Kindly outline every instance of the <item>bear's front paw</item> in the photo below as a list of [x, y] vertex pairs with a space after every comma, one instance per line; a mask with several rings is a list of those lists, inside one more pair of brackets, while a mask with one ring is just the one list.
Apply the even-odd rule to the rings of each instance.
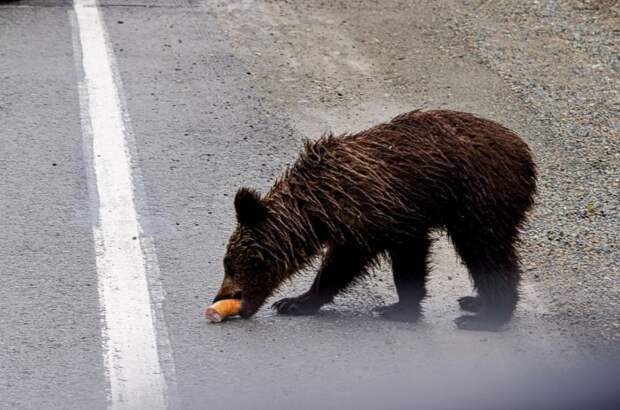
[[276, 310], [278, 314], [291, 315], [313, 315], [320, 309], [320, 305], [316, 304], [302, 296], [298, 297], [290, 298], [285, 298], [280, 300], [276, 302], [272, 305], [272, 309]]
[[463, 330], [478, 331], [499, 331], [506, 322], [505, 320], [501, 320], [492, 316], [481, 314], [476, 315], [465, 315], [458, 317], [455, 322], [458, 328]]
[[415, 322], [419, 320], [421, 316], [421, 311], [419, 306], [410, 306], [399, 303], [394, 303], [394, 304], [383, 306], [379, 306], [373, 309], [373, 312], [385, 319], [394, 321], [405, 322]]

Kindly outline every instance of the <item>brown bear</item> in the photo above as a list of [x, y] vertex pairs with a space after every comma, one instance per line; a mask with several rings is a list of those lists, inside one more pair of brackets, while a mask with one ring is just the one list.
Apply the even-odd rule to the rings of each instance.
[[214, 301], [229, 298], [241, 299], [241, 317], [252, 316], [280, 284], [309, 263], [317, 255], [324, 254], [322, 265], [310, 289], [301, 295], [276, 302], [273, 307], [279, 314], [312, 315], [369, 270], [384, 255], [389, 255], [398, 296], [398, 303], [376, 309], [380, 315], [393, 320], [416, 321], [421, 315], [421, 302], [425, 296], [431, 230], [445, 229], [472, 278], [478, 296], [459, 298], [460, 308], [477, 314], [461, 316], [455, 321], [460, 328], [472, 330], [492, 330], [509, 321], [517, 304], [520, 273], [516, 242], [536, 190], [536, 169], [528, 146], [518, 135], [499, 124], [467, 113], [440, 110], [423, 112], [418, 110], [400, 115], [390, 121], [355, 134], [329, 135], [305, 143], [305, 148], [297, 160], [263, 197], [250, 188], [240, 188], [234, 202], [238, 223], [229, 241], [224, 259], [224, 282]]

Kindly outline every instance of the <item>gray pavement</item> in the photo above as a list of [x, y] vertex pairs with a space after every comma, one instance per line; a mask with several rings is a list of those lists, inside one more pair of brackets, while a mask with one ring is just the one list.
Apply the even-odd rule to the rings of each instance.
[[[564, 245], [537, 241], [541, 229], [556, 230], [549, 217], [563, 199], [551, 194], [555, 182], [544, 169], [553, 156], [548, 140], [564, 138], [545, 117], [534, 116], [532, 102], [503, 73], [488, 62], [488, 53], [468, 41], [478, 3], [425, 2], [189, 1], [100, 1], [121, 87], [123, 107], [128, 118], [137, 206], [146, 239], [154, 242], [159, 268], [150, 285], [163, 288], [162, 310], [156, 317], [159, 334], [168, 334], [159, 347], [171, 408], [336, 408], [401, 408], [410, 394], [429, 407], [448, 397], [443, 408], [466, 408], [467, 390], [480, 398], [492, 381], [509, 381], [531, 368], [569, 367], [584, 358], [618, 350], [618, 251], [611, 233], [603, 241], [612, 251], [599, 255], [601, 276], [587, 276], [588, 292], [583, 292], [580, 276], [559, 276], [546, 256], [567, 267], [561, 253], [546, 254], [543, 250]], [[388, 322], [372, 317], [371, 308], [395, 299], [391, 278], [384, 266], [315, 317], [280, 318], [265, 308], [249, 321], [235, 320], [219, 325], [207, 325], [201, 313], [221, 283], [224, 246], [234, 224], [232, 200], [238, 186], [249, 185], [266, 191], [274, 177], [295, 158], [303, 137], [314, 137], [325, 131], [355, 131], [417, 107], [467, 110], [498, 120], [525, 136], [542, 162], [542, 199], [523, 248], [527, 271], [517, 318], [503, 333], [471, 333], [458, 331], [451, 321], [460, 314], [455, 299], [472, 291], [467, 275], [443, 237], [437, 242], [424, 322], [416, 325]], [[0, 408], [105, 408], [107, 389], [92, 228], [96, 219], [88, 145], [81, 135], [78, 87], [81, 73], [74, 58], [74, 29], [70, 2], [48, 0], [0, 3]], [[299, 293], [309, 284], [312, 272], [306, 272], [279, 291], [279, 296]], [[617, 222], [617, 208], [607, 206], [607, 219], [596, 221], [608, 233]], [[587, 321], [594, 310], [603, 312], [601, 320]], [[562, 81], [569, 90], [573, 80], [565, 73]], [[617, 71], [610, 83], [617, 96]], [[612, 172], [617, 162], [604, 162]], [[618, 145], [610, 139], [609, 151]]]
[[105, 407], [105, 377], [102, 362], [99, 313], [90, 206], [84, 166], [75, 64], [72, 49], [72, 31], [66, 8], [13, 7], [2, 5], [0, 9], [0, 240], [0, 408], [59, 408], [65, 406], [69, 397], [76, 408], [87, 406]]

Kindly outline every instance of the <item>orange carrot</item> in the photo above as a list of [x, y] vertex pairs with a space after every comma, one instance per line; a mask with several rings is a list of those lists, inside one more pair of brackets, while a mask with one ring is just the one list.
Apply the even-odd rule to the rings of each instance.
[[205, 315], [208, 320], [213, 323], [218, 323], [222, 321], [229, 316], [233, 316], [239, 314], [241, 301], [237, 299], [225, 299], [217, 302], [208, 307], [205, 312]]

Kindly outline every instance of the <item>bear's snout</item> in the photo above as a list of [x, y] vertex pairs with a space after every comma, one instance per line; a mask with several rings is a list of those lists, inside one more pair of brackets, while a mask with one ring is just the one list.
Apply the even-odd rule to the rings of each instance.
[[222, 284], [220, 288], [213, 301], [213, 303], [221, 300], [228, 299], [235, 299], [242, 300], [242, 293], [240, 288], [231, 280], [226, 276], [225, 276]]

